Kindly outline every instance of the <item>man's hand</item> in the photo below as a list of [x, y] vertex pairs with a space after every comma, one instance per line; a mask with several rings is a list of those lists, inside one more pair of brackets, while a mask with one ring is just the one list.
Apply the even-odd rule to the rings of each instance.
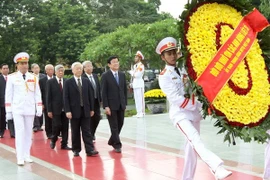
[[94, 111], [90, 111], [90, 116], [93, 117], [94, 113]]
[[66, 116], [68, 119], [72, 119], [72, 115], [71, 112], [67, 112], [66, 115]]
[[53, 116], [52, 112], [48, 112], [48, 117], [53, 118]]
[[105, 107], [105, 114], [108, 114], [106, 115], [111, 116], [111, 111], [109, 107]]
[[6, 120], [12, 120], [13, 118], [13, 116], [11, 112], [7, 113], [6, 114]]

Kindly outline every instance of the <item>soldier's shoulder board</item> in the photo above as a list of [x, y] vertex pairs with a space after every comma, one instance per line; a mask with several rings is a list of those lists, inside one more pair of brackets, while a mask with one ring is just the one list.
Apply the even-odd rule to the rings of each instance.
[[168, 70], [166, 68], [164, 69], [163, 70], [160, 74], [160, 75], [164, 75], [164, 73]]

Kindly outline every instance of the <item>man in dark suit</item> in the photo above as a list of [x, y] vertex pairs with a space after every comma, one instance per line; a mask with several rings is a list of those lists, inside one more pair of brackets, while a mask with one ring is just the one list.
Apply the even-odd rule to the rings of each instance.
[[91, 118], [94, 114], [94, 94], [89, 80], [85, 78], [81, 77], [83, 69], [82, 63], [76, 62], [72, 64], [72, 71], [74, 76], [70, 79], [66, 81], [64, 89], [64, 105], [67, 118], [71, 120], [72, 142], [72, 149], [75, 156], [79, 156], [79, 152], [81, 151], [81, 135], [80, 130], [81, 130], [87, 156], [93, 156], [99, 153], [94, 148], [93, 142], [93, 138], [90, 131], [90, 124]]
[[[9, 72], [9, 68], [7, 64], [3, 63], [5, 64], [2, 64], [0, 68], [1, 68], [1, 72], [2, 74], [0, 76], [0, 138], [3, 138], [6, 128], [6, 119], [5, 102], [5, 92], [7, 77]], [[13, 134], [14, 132], [14, 125], [13, 127]], [[12, 129], [11, 130], [12, 132]]]
[[113, 146], [115, 152], [120, 153], [121, 153], [122, 143], [121, 143], [119, 135], [121, 131], [124, 121], [124, 115], [127, 103], [127, 91], [126, 78], [124, 73], [119, 71], [119, 61], [117, 56], [111, 56], [107, 61], [108, 65], [110, 69], [102, 75], [101, 83], [103, 107], [107, 116], [109, 123], [111, 131], [111, 136], [108, 142], [109, 145]]
[[40, 79], [39, 82], [41, 93], [42, 97], [43, 109], [45, 120], [45, 131], [48, 139], [50, 139], [52, 135], [52, 119], [49, 117], [48, 116], [47, 108], [46, 97], [46, 84], [48, 80], [53, 78], [54, 70], [54, 66], [51, 64], [47, 64], [45, 67], [46, 76]]
[[61, 149], [70, 150], [71, 150], [71, 148], [67, 146], [68, 142], [68, 136], [69, 120], [66, 116], [65, 111], [64, 113], [63, 93], [63, 89], [65, 85], [66, 79], [63, 78], [65, 69], [63, 65], [60, 64], [55, 66], [55, 69], [56, 77], [52, 78], [47, 81], [46, 96], [46, 101], [47, 105], [46, 105], [48, 116], [52, 122], [52, 131], [50, 147], [54, 150], [57, 139], [58, 141], [58, 136], [61, 132], [62, 134]]
[[100, 83], [97, 75], [93, 73], [93, 66], [91, 61], [84, 61], [83, 64], [84, 70], [84, 74], [81, 76], [89, 79], [93, 89], [94, 95], [94, 115], [91, 119], [90, 123], [91, 133], [93, 137], [94, 142], [95, 140], [95, 134], [96, 130], [101, 118], [100, 105], [101, 101], [100, 87]]
[[[43, 129], [41, 128], [43, 124], [43, 114], [41, 117], [35, 116], [34, 122], [33, 125], [33, 131], [35, 132], [39, 131], [43, 131]], [[38, 64], [34, 63], [31, 66], [31, 70], [36, 76], [37, 78], [38, 76], [38, 80], [40, 80], [45, 77], [46, 77], [46, 75], [42, 73], [40, 73], [40, 68]]]

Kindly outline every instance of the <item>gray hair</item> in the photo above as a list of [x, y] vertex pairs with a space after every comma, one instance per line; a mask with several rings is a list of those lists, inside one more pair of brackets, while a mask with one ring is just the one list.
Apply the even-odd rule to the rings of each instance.
[[61, 64], [59, 64], [55, 66], [55, 71], [57, 71], [62, 68], [64, 69], [62, 70], [65, 70], [64, 66]]
[[82, 64], [84, 68], [87, 64], [91, 64], [92, 66], [92, 62], [88, 60], [86, 62], [85, 60]]
[[45, 71], [50, 67], [54, 68], [55, 67], [51, 64], [47, 64], [45, 67]]
[[39, 66], [37, 63], [33, 63], [31, 66], [31, 69], [35, 67], [36, 66], [40, 67]]
[[83, 67], [83, 65], [79, 62], [74, 62], [71, 67], [72, 70], [75, 66], [80, 65], [82, 69]]

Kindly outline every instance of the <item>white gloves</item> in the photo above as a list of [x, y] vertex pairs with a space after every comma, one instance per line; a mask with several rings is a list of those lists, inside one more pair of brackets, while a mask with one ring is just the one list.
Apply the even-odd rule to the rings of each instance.
[[42, 111], [37, 111], [36, 114], [36, 116], [41, 117], [42, 115]]
[[7, 112], [9, 113], [6, 113], [6, 118], [7, 122], [8, 120], [12, 120], [13, 118], [13, 116], [11, 112]]

